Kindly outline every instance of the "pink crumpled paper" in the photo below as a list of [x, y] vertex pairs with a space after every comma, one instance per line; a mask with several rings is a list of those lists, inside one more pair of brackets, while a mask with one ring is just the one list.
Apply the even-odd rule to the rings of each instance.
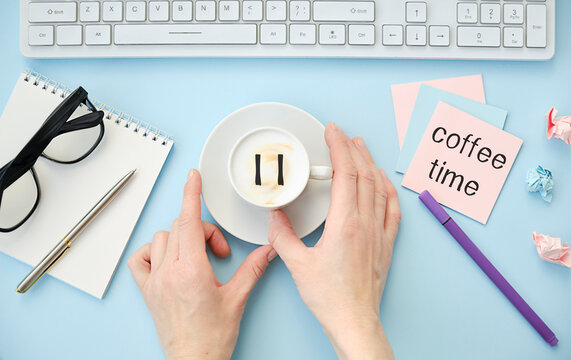
[[571, 249], [567, 243], [562, 243], [561, 239], [548, 236], [549, 235], [538, 234], [533, 231], [533, 240], [537, 248], [538, 253], [541, 258], [545, 260], [553, 263], [562, 265], [571, 268]]
[[571, 145], [571, 116], [564, 116], [556, 117], [558, 111], [553, 107], [546, 116], [547, 124], [547, 138], [550, 139], [553, 137], [558, 138], [570, 145]]

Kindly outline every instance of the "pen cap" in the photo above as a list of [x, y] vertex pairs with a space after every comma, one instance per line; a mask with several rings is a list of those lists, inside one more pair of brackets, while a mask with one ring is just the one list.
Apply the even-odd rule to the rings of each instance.
[[429, 192], [428, 190], [424, 190], [419, 196], [419, 198], [424, 204], [438, 220], [441, 224], [450, 218], [449, 214], [445, 211], [443, 207], [439, 204]]

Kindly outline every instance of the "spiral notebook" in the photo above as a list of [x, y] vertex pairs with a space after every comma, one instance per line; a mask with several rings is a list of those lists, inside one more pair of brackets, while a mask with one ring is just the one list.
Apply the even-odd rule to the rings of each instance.
[[[29, 220], [20, 228], [10, 233], [0, 233], [0, 251], [34, 267], [119, 179], [129, 171], [136, 168], [136, 174], [123, 190], [78, 238], [65, 256], [50, 270], [48, 274], [98, 298], [103, 298], [130, 237], [164, 163], [173, 145], [173, 141], [164, 133], [153, 128], [149, 125], [94, 101], [90, 92], [90, 98], [104, 113], [105, 134], [101, 143], [90, 156], [77, 164], [63, 165], [39, 158], [35, 166], [41, 189], [41, 197], [38, 208]], [[71, 90], [38, 74], [22, 73], [0, 118], [1, 137], [0, 146], [0, 167], [11, 160], [39, 128], [47, 117]], [[86, 107], [79, 107], [71, 118], [87, 112]], [[21, 279], [13, 279], [15, 288]], [[21, 273], [22, 280], [28, 273]]]

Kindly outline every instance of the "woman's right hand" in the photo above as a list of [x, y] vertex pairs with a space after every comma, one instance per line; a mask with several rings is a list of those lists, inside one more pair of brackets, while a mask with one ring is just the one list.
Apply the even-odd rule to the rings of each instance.
[[331, 192], [331, 204], [322, 237], [314, 247], [308, 247], [296, 236], [286, 215], [280, 210], [272, 211], [269, 238], [271, 244], [285, 263], [291, 273], [303, 300], [322, 325], [341, 359], [393, 359], [392, 350], [381, 325], [379, 314], [382, 295], [391, 261], [393, 247], [401, 216], [396, 190], [383, 171], [376, 167], [361, 137], [352, 140], [335, 124], [331, 123], [326, 127], [325, 138], [329, 147], [334, 173]]

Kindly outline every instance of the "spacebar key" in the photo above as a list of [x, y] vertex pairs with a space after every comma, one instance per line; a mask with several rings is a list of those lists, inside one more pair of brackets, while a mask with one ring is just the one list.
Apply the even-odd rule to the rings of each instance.
[[257, 40], [256, 24], [181, 24], [179, 25], [116, 25], [114, 33], [114, 43], [117, 45], [143, 45], [176, 44], [256, 44]]

